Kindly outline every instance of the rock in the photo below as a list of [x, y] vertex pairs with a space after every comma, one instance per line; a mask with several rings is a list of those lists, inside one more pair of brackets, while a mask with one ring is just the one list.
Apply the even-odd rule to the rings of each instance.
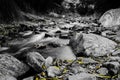
[[81, 61], [85, 64], [94, 64], [99, 63], [91, 58], [82, 58]]
[[50, 66], [47, 70], [49, 78], [50, 77], [54, 77], [60, 74], [61, 74], [60, 69], [58, 67], [54, 66]]
[[59, 26], [61, 27], [59, 28], [64, 29], [68, 29], [73, 28], [75, 24], [64, 24]]
[[107, 75], [108, 73], [108, 69], [103, 67], [103, 68], [98, 69], [97, 72], [102, 75]]
[[79, 73], [81, 74], [71, 75], [73, 76], [68, 76], [68, 80], [97, 80], [95, 76], [91, 74], [87, 73]]
[[[76, 39], [73, 39], [71, 43], [74, 43], [70, 45], [72, 46], [74, 47], [72, 47], [75, 52], [80, 54], [81, 53], [81, 49], [84, 48], [85, 50], [84, 55], [90, 56], [91, 55], [95, 57], [100, 56], [104, 56], [114, 51], [114, 50], [117, 45], [114, 41], [108, 39], [95, 34], [83, 34], [83, 38], [78, 34], [77, 36], [76, 34]], [[75, 46], [75, 50], [74, 48]]]
[[73, 36], [71, 38], [69, 42], [69, 47], [70, 45], [72, 49], [75, 54], [78, 55], [83, 54], [85, 50], [83, 44], [84, 43], [83, 36], [82, 34], [78, 34], [74, 33], [72, 34]]
[[16, 78], [8, 75], [0, 75], [0, 80], [18, 80]]
[[75, 66], [71, 67], [70, 71], [75, 74], [82, 72], [87, 72], [88, 70], [87, 69], [77, 65], [78, 66]]
[[0, 47], [0, 52], [4, 52], [8, 50], [10, 48], [8, 47]]
[[33, 33], [33, 31], [27, 31], [23, 32], [18, 33], [23, 37], [28, 37], [32, 35]]
[[120, 42], [120, 31], [119, 31], [117, 33], [116, 31], [116, 35], [112, 38], [118, 43]]
[[103, 56], [108, 54], [114, 51], [114, 50], [117, 45], [114, 41], [108, 39], [95, 34], [83, 34], [84, 44], [83, 45], [85, 49], [87, 55], [92, 55], [97, 57], [98, 56]]
[[107, 62], [102, 65], [107, 68], [109, 72], [110, 75], [114, 75], [118, 73], [120, 70], [120, 63], [118, 62]]
[[120, 57], [118, 56], [111, 56], [109, 59], [110, 62], [115, 61], [120, 62]]
[[29, 67], [15, 58], [10, 55], [6, 54], [0, 54], [0, 73], [4, 75], [10, 75], [16, 77], [20, 76], [25, 73], [29, 70]]
[[60, 38], [63, 39], [69, 39], [69, 35], [67, 34], [60, 34]]
[[47, 67], [51, 66], [53, 62], [53, 58], [52, 57], [48, 57], [45, 61], [45, 66]]
[[120, 55], [120, 49], [117, 50], [112, 53], [113, 56], [118, 55]]
[[42, 70], [42, 66], [44, 62], [45, 64], [45, 59], [44, 58], [40, 53], [36, 52], [29, 52], [26, 56], [26, 61], [28, 64], [30, 66], [35, 70], [38, 72], [41, 72]]
[[111, 27], [116, 25], [120, 25], [119, 18], [120, 20], [120, 8], [116, 9], [113, 9], [109, 10], [103, 14], [99, 20], [99, 21], [103, 26], [104, 27]]
[[[55, 58], [63, 60], [75, 60], [76, 58], [76, 57], [73, 52], [71, 48], [68, 46], [63, 46], [61, 47], [49, 49], [45, 49], [41, 51], [40, 50], [41, 55], [45, 57], [46, 58], [50, 56], [53, 58]], [[69, 55], [69, 56], [68, 57], [68, 55]]]

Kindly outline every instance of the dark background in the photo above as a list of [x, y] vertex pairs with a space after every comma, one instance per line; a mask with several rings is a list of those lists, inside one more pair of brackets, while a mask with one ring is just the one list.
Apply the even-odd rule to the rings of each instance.
[[[33, 11], [37, 13], [42, 13], [47, 11], [50, 10], [57, 8], [60, 6], [61, 6], [61, 4], [63, 0], [0, 0], [0, 22], [4, 21], [5, 22], [13, 21], [14, 20], [18, 20], [21, 16], [19, 12], [20, 11], [29, 12], [33, 12]], [[95, 6], [95, 7], [94, 11], [99, 13], [103, 13], [108, 10], [111, 9], [120, 7], [120, 3], [119, 0], [79, 0], [83, 2], [83, 4], [87, 5], [86, 6], [90, 4], [94, 4]], [[86, 11], [83, 12], [86, 13], [87, 9]], [[85, 10], [84, 8], [83, 10]]]

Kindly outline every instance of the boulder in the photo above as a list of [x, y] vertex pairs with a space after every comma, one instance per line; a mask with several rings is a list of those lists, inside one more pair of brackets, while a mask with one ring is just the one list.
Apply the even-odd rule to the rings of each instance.
[[74, 35], [73, 39], [70, 40], [70, 45], [76, 54], [83, 55], [91, 56], [89, 55], [91, 55], [95, 57], [101, 56], [105, 56], [105, 55], [109, 54], [114, 51], [114, 50], [117, 45], [118, 44], [113, 41], [101, 36], [95, 34], [89, 33], [91, 34], [83, 34], [85, 33], [81, 34], [82, 35], [78, 34]]
[[99, 20], [99, 21], [103, 26], [104, 27], [111, 27], [115, 25], [120, 25], [120, 21], [119, 23], [120, 17], [120, 8], [116, 9], [113, 9], [109, 10], [103, 14]]
[[104, 37], [98, 36], [100, 35], [92, 34], [83, 34], [83, 37], [84, 41], [83, 45], [85, 49], [86, 54], [88, 55], [92, 55], [96, 57], [99, 56], [104, 56], [108, 54], [112, 53], [117, 45], [115, 42]]
[[[0, 54], [0, 74], [5, 75], [10, 75], [16, 77], [20, 76], [25, 73], [29, 70], [29, 67], [15, 58], [13, 56], [6, 54]], [[1, 80], [1, 79], [0, 78], [0, 80]]]
[[29, 52], [26, 56], [27, 61], [26, 59], [26, 61], [28, 64], [30, 66], [35, 70], [38, 72], [41, 72], [42, 70], [42, 66], [45, 61], [44, 57], [39, 53], [37, 52]]

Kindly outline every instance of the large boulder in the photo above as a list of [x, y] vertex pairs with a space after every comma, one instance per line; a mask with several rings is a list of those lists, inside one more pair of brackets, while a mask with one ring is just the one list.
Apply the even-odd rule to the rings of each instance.
[[103, 56], [109, 54], [114, 51], [114, 50], [117, 45], [114, 41], [108, 39], [95, 34], [83, 34], [84, 44], [83, 45], [85, 49], [87, 55], [91, 55], [92, 53], [92, 55], [97, 57], [98, 56]]
[[[84, 55], [82, 54], [89, 56], [91, 55], [95, 57], [101, 56], [105, 56], [105, 55], [109, 54], [114, 51], [114, 50], [117, 45], [114, 41], [108, 39], [98, 35], [94, 34], [90, 33], [92, 34], [82, 34], [83, 36], [82, 38], [80, 34], [76, 34], [75, 37], [76, 35], [76, 39], [73, 39], [72, 42], [70, 41], [72, 43], [70, 43], [73, 48], [73, 50], [77, 53], [75, 54], [79, 54]], [[81, 53], [81, 49], [82, 51], [84, 47], [84, 50], [85, 48], [84, 52]]]
[[15, 58], [13, 56], [6, 54], [0, 54], [0, 74], [4, 75], [8, 75], [16, 77], [20, 76], [29, 70], [29, 67]]
[[99, 21], [102, 25], [104, 27], [111, 27], [116, 25], [120, 25], [120, 8], [116, 9], [113, 9], [109, 10], [103, 14], [99, 20]]

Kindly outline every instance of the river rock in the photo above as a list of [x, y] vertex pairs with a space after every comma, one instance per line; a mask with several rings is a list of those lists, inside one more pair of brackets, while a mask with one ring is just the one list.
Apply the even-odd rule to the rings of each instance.
[[118, 62], [112, 61], [114, 62], [107, 62], [102, 65], [105, 66], [108, 70], [110, 75], [114, 75], [118, 73], [120, 70], [120, 63]]
[[120, 17], [120, 8], [116, 9], [112, 9], [107, 11], [103, 14], [99, 20], [99, 21], [103, 26], [104, 27], [111, 27], [116, 25], [120, 25], [120, 21], [119, 23]]
[[83, 34], [84, 44], [83, 45], [85, 49], [87, 55], [91, 55], [92, 54], [94, 56], [103, 56], [108, 54], [114, 51], [114, 50], [117, 45], [114, 41], [108, 39], [95, 34]]
[[60, 74], [61, 74], [60, 69], [58, 67], [54, 66], [49, 66], [51, 67], [47, 68], [48, 76], [50, 77], [54, 77]]
[[29, 64], [28, 65], [32, 67], [32, 68], [38, 72], [41, 72], [42, 70], [42, 66], [44, 62], [45, 64], [45, 59], [44, 58], [40, 53], [36, 52], [30, 52], [26, 55], [27, 61], [25, 61]]
[[[76, 37], [78, 38], [74, 39], [73, 38], [72, 44], [70, 43], [72, 47], [73, 45], [73, 49], [75, 52], [80, 54], [81, 53], [82, 55], [81, 51], [83, 47], [85, 50], [84, 55], [90, 56], [91, 55], [96, 57], [100, 56], [104, 56], [114, 51], [114, 50], [117, 45], [115, 42], [104, 37], [94, 34], [90, 33], [91, 34], [84, 34], [83, 32], [82, 36], [83, 34], [83, 39], [80, 34], [76, 34]], [[82, 39], [80, 39], [81, 36]], [[76, 50], [74, 50], [75, 47]]]
[[95, 76], [91, 74], [87, 73], [82, 73], [74, 75], [68, 77], [68, 80], [97, 80]]
[[[29, 70], [29, 67], [15, 58], [13, 56], [6, 54], [0, 54], [0, 73], [4, 75], [10, 75], [16, 77], [17, 77], [23, 74]], [[0, 78], [0, 80], [1, 80], [1, 79]]]
[[99, 69], [98, 68], [97, 72], [102, 75], [107, 75], [108, 73], [108, 69], [103, 67]]

